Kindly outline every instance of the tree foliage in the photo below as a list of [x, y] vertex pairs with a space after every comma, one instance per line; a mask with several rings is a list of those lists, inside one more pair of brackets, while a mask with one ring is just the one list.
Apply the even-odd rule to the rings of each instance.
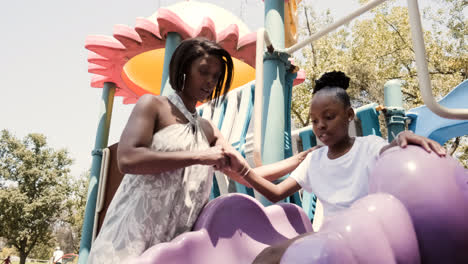
[[[348, 91], [353, 100], [353, 106], [359, 106], [372, 102], [383, 103], [383, 86], [388, 80], [399, 79], [404, 81], [403, 90], [405, 107], [409, 109], [423, 104], [418, 86], [415, 56], [412, 46], [408, 12], [407, 7], [396, 5], [390, 2], [375, 9], [368, 15], [339, 30], [329, 34], [303, 49], [299, 54], [295, 54], [295, 59], [300, 62], [301, 68], [305, 70], [308, 80], [316, 80], [322, 73], [332, 70], [341, 70], [351, 77], [351, 82]], [[431, 30], [425, 30], [424, 35], [429, 69], [434, 95], [439, 98], [447, 94], [450, 90], [468, 77], [468, 47], [465, 39], [468, 32], [466, 19], [463, 13], [463, 8], [467, 5], [466, 1], [444, 0], [434, 1], [444, 6], [433, 14], [429, 8], [425, 13], [427, 24], [432, 25]], [[318, 16], [307, 1], [303, 1], [299, 9], [301, 27], [300, 38], [309, 36], [334, 20], [328, 11]], [[292, 112], [295, 123], [299, 126], [308, 126], [308, 104], [311, 97], [310, 92], [313, 86], [313, 82], [309, 81], [294, 88]]]
[[61, 217], [62, 221], [61, 222], [62, 230], [59, 236], [59, 232], [56, 232], [59, 243], [66, 252], [73, 252], [78, 254], [81, 237], [81, 232], [83, 224], [84, 214], [86, 203], [89, 179], [90, 172], [89, 170], [84, 173], [78, 178], [71, 183], [71, 191], [68, 197], [66, 205], [66, 210], [64, 210]]
[[[410, 109], [423, 104], [419, 89], [414, 51], [412, 45], [408, 11], [407, 6], [399, 6], [393, 1], [389, 1], [364, 16], [316, 41], [295, 54], [295, 59], [305, 71], [307, 81], [293, 88], [292, 115], [296, 127], [309, 126], [309, 104], [314, 81], [327, 71], [340, 70], [346, 73], [351, 79], [348, 91], [354, 108], [373, 102], [380, 104], [384, 103], [383, 85], [389, 80], [398, 79], [403, 81], [402, 91], [405, 109]], [[424, 38], [433, 95], [439, 99], [468, 77], [468, 44], [465, 39], [468, 34], [467, 20], [464, 14], [468, 2], [453, 0], [429, 0], [431, 7], [424, 10]], [[302, 1], [298, 10], [300, 26], [299, 39], [306, 38], [334, 21], [329, 11], [317, 15], [308, 1]], [[448, 141], [447, 146], [456, 157], [467, 167], [466, 160], [468, 153], [467, 141], [466, 137]], [[360, 0], [361, 4], [369, 1]]]
[[55, 150], [47, 146], [46, 137], [40, 134], [29, 134], [21, 141], [6, 130], [2, 130], [0, 134], [0, 236], [6, 239], [7, 243], [18, 250], [21, 264], [25, 263], [26, 258], [38, 243], [52, 241], [52, 225], [60, 215], [65, 206], [69, 189], [69, 167], [72, 162], [66, 150]]

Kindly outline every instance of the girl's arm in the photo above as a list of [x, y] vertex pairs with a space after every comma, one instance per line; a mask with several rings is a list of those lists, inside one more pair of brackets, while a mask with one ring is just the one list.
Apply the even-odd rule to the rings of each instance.
[[[293, 156], [281, 161], [271, 164], [265, 165], [258, 167], [254, 168], [253, 170], [258, 177], [262, 177], [269, 181], [273, 181], [291, 172], [304, 160], [308, 153], [312, 151], [321, 147], [322, 146], [317, 146], [301, 152]], [[213, 131], [215, 142], [214, 144], [222, 146], [225, 150], [233, 155], [236, 159], [241, 160], [247, 164], [243, 156], [229, 144], [224, 138], [222, 134], [211, 121], [207, 120], [211, 127], [211, 131]], [[237, 171], [229, 169], [217, 168], [225, 174], [234, 180], [248, 187], [252, 187], [249, 183], [245, 181]]]
[[428, 138], [421, 136], [415, 134], [411, 131], [406, 130], [399, 133], [394, 139], [391, 143], [385, 146], [380, 150], [380, 154], [392, 147], [396, 146], [400, 146], [402, 148], [406, 148], [407, 144], [419, 145], [429, 153], [433, 151], [440, 156], [445, 156], [446, 152], [444, 148], [437, 142]]
[[310, 152], [319, 148], [323, 146], [315, 146], [307, 150], [301, 152], [284, 160], [274, 163], [257, 167], [253, 169], [257, 176], [264, 178], [270, 181], [273, 181], [291, 172], [299, 166], [299, 165], [306, 157]]
[[232, 170], [229, 163], [230, 155], [234, 156], [235, 158], [246, 162], [247, 163], [240, 153], [230, 144], [226, 141], [224, 137], [218, 128], [209, 120], [204, 120], [208, 127], [206, 135], [210, 138], [212, 138], [212, 142], [210, 142], [212, 145], [220, 147], [223, 149], [227, 159], [225, 163], [220, 166], [215, 166], [215, 169], [219, 170], [235, 181], [248, 187], [251, 187], [249, 183], [244, 180], [236, 171]]
[[158, 115], [171, 115], [170, 111], [166, 111], [167, 105], [163, 98], [150, 95], [143, 95], [135, 106], [124, 129], [118, 146], [117, 155], [119, 168], [123, 173], [142, 174], [155, 174], [180, 168], [196, 164], [220, 166], [225, 163], [226, 158], [222, 147], [217, 146], [204, 151], [191, 151], [163, 152], [152, 150], [151, 147], [153, 136], [156, 127], [159, 123]]
[[223, 172], [229, 175], [235, 175], [241, 180], [247, 182], [247, 184], [255, 189], [263, 195], [269, 200], [274, 203], [279, 201], [291, 195], [301, 189], [301, 186], [292, 178], [288, 178], [278, 184], [275, 184], [264, 178], [257, 175], [255, 170], [251, 169], [248, 164], [239, 153], [228, 151], [227, 154], [229, 158], [230, 163], [228, 168], [224, 169]]
[[244, 178], [253, 188], [259, 192], [264, 196], [271, 202], [275, 203], [290, 196], [301, 189], [301, 187], [294, 178], [289, 177], [280, 183], [279, 184], [275, 184], [269, 181], [264, 178], [257, 176], [253, 170], [250, 170]]

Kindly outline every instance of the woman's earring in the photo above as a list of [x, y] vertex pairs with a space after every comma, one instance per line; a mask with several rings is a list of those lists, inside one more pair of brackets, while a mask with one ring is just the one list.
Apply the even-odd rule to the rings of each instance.
[[183, 81], [181, 91], [183, 91], [185, 86], [186, 75], [184, 72], [183, 76], [183, 80], [181, 81]]

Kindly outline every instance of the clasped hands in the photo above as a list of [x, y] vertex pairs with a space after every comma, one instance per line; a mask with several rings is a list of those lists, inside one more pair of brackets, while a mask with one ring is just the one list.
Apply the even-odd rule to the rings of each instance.
[[226, 147], [221, 145], [217, 145], [205, 151], [201, 163], [205, 165], [212, 165], [214, 169], [222, 172], [234, 180], [244, 185], [249, 186], [249, 185], [243, 178], [248, 174], [251, 169], [247, 162], [238, 151], [231, 147]]

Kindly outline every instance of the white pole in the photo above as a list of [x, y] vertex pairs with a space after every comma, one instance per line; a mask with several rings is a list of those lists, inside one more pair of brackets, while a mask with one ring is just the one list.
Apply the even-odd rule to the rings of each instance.
[[441, 117], [453, 119], [468, 119], [468, 109], [450, 109], [442, 106], [436, 102], [434, 97], [433, 97], [431, 84], [428, 71], [428, 67], [426, 58], [426, 54], [419, 11], [417, 0], [408, 0], [408, 6], [411, 29], [413, 45], [416, 58], [416, 65], [421, 93], [422, 98], [426, 106], [433, 112]]
[[291, 54], [325, 35], [339, 27], [349, 22], [355, 18], [366, 12], [371, 9], [386, 1], [387, 0], [374, 0], [359, 8], [353, 12], [331, 24], [324, 29], [317, 32], [308, 38], [290, 47], [285, 50], [286, 53]]
[[254, 162], [257, 167], [262, 165], [261, 153], [261, 149], [262, 123], [262, 116], [263, 94], [263, 64], [264, 42], [265, 39], [268, 39], [267, 43], [270, 43], [267, 31], [263, 28], [261, 28], [257, 31], [256, 50], [256, 77], [255, 86], [254, 109], [254, 127], [253, 154]]

